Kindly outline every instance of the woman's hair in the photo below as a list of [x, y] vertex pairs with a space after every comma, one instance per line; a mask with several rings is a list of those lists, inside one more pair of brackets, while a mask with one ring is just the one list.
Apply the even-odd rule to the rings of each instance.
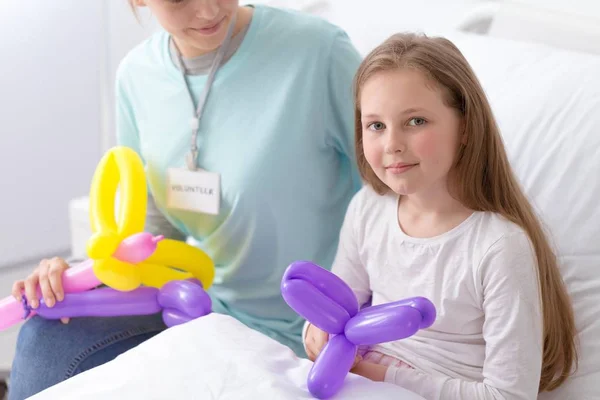
[[382, 195], [390, 190], [375, 174], [366, 160], [362, 145], [362, 130], [360, 96], [362, 87], [368, 79], [379, 72], [407, 68], [415, 69], [423, 73], [443, 93], [445, 105], [457, 110], [463, 121], [465, 139], [457, 149], [454, 165], [449, 173], [449, 186], [453, 196], [471, 210], [495, 212], [518, 225], [527, 233], [535, 251], [543, 312], [543, 327], [544, 349], [539, 391], [550, 391], [561, 385], [567, 378], [578, 361], [575, 337], [576, 331], [572, 306], [560, 274], [557, 258], [532, 207], [528, 201], [511, 169], [493, 113], [478, 79], [459, 49], [450, 40], [411, 34], [395, 34], [372, 51], [363, 61], [355, 77], [355, 143], [359, 170], [364, 180]]

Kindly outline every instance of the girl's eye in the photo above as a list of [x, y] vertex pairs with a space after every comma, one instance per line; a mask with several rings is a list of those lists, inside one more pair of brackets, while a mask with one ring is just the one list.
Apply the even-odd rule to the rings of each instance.
[[426, 122], [426, 120], [422, 118], [418, 117], [417, 117], [410, 119], [408, 125], [411, 126], [417, 126], [424, 125]]
[[367, 125], [368, 129], [375, 131], [379, 131], [385, 129], [385, 124], [384, 124], [380, 122], [374, 122]]

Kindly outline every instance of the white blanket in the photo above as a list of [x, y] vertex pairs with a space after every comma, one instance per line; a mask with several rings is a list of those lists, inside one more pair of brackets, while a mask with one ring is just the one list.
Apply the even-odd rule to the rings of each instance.
[[[104, 399], [232, 399], [265, 399], [282, 400], [312, 399], [306, 385], [306, 378], [312, 365], [310, 361], [297, 358], [291, 350], [268, 337], [250, 329], [231, 317], [217, 314], [213, 314], [170, 329], [104, 365], [78, 375], [31, 398], [35, 400]], [[423, 400], [420, 396], [394, 385], [374, 382], [353, 374], [349, 374], [341, 391], [333, 398], [350, 400], [367, 399]]]

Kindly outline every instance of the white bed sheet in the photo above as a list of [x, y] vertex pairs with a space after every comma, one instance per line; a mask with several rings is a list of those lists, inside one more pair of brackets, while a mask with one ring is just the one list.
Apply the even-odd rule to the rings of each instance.
[[[76, 376], [30, 398], [36, 400], [152, 399], [217, 399], [221, 400], [260, 399], [287, 400], [312, 399], [306, 387], [306, 378], [312, 365], [310, 361], [297, 358], [291, 350], [268, 337], [250, 329], [231, 317], [217, 314], [212, 314], [182, 325], [174, 327], [120, 356], [111, 362]], [[351, 373], [346, 379], [344, 387], [333, 399], [357, 400], [366, 399], [423, 400], [420, 396], [392, 384], [376, 383]]]

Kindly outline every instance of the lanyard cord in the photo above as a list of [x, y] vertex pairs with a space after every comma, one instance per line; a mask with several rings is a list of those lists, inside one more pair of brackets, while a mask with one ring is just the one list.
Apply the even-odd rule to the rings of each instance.
[[[227, 50], [232, 36], [236, 21], [236, 13], [234, 13], [225, 38], [218, 50], [214, 59], [196, 109], [190, 122], [192, 133], [190, 151], [187, 158], [187, 165], [190, 170], [198, 170], [197, 162], [198, 152], [197, 142], [199, 130], [199, 123], [203, 113], [216, 73], [220, 66]], [[183, 63], [181, 52], [174, 41], [178, 56], [178, 60], [183, 80], [193, 108], [194, 106], [194, 101], [191, 89], [185, 72], [187, 72]]]

